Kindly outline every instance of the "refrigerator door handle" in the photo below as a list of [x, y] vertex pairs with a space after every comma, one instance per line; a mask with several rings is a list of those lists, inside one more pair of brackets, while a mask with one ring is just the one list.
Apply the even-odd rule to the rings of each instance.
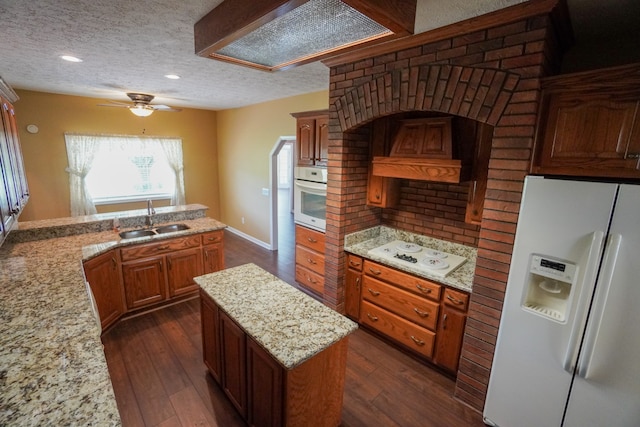
[[617, 233], [611, 235], [609, 245], [604, 256], [602, 280], [599, 286], [598, 294], [594, 303], [592, 317], [587, 328], [585, 336], [583, 352], [578, 362], [577, 373], [582, 378], [587, 379], [589, 374], [589, 367], [596, 346], [603, 317], [613, 279], [613, 275], [622, 241], [622, 235]]
[[[605, 235], [603, 231], [594, 231], [592, 237], [591, 243], [586, 263], [587, 268], [585, 272], [582, 284], [581, 294], [587, 293], [587, 295], [592, 295], [595, 284], [595, 278], [598, 264], [597, 261], [601, 254]], [[577, 357], [579, 346], [584, 328], [583, 320], [586, 313], [582, 313], [586, 310], [585, 303], [583, 307], [578, 309], [575, 315], [568, 342], [569, 343], [566, 351], [563, 363], [563, 369], [567, 372], [573, 374]]]

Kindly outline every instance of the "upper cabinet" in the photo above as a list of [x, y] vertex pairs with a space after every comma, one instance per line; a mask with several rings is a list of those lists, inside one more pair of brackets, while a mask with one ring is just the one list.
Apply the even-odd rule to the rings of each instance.
[[0, 243], [3, 241], [26, 204], [29, 194], [19, 139], [14, 107], [6, 97], [0, 96], [0, 110], [2, 128], [0, 132]]
[[531, 172], [545, 174], [622, 178], [640, 178], [640, 64], [548, 78], [542, 82], [542, 100]]
[[295, 118], [297, 123], [296, 138], [296, 157], [298, 166], [327, 166], [328, 158], [328, 142], [329, 138], [328, 131], [328, 126], [329, 118], [327, 110], [321, 110], [290, 114]]

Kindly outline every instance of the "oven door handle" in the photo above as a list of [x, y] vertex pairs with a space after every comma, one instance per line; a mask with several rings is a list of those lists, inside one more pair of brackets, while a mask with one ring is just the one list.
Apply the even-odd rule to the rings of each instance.
[[322, 195], [326, 195], [327, 184], [321, 183], [317, 183], [308, 181], [296, 180], [295, 185], [302, 190], [309, 193], [313, 194]]

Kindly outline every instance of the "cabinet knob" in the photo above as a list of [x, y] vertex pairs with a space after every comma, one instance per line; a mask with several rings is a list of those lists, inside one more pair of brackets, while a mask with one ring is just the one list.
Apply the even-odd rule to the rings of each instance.
[[317, 263], [313, 260], [309, 258], [307, 258], [307, 261], [308, 263], [313, 265]]
[[312, 243], [317, 243], [317, 240], [310, 237], [308, 237], [307, 240]]

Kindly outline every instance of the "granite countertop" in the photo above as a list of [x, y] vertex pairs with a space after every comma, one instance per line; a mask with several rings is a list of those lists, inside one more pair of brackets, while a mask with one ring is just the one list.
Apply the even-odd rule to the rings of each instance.
[[[467, 292], [472, 292], [472, 286], [476, 263], [477, 249], [472, 247], [417, 234], [382, 226], [378, 226], [350, 234], [345, 236], [344, 247], [345, 251], [406, 272]], [[369, 254], [368, 251], [395, 240], [401, 240], [464, 257], [468, 260], [458, 268], [445, 277], [430, 274], [414, 268], [408, 263], [400, 261], [393, 261]]]
[[195, 278], [196, 283], [239, 325], [277, 360], [284, 368], [291, 369], [337, 342], [357, 329], [357, 324], [252, 263]]
[[[53, 220], [50, 228], [45, 221], [40, 222], [43, 239], [34, 241], [36, 227], [29, 227], [30, 238], [26, 241], [6, 241], [0, 248], [0, 425], [85, 425], [118, 426], [121, 422], [100, 338], [100, 330], [90, 306], [82, 268], [82, 260], [117, 246], [139, 243], [150, 239], [121, 239], [112, 231], [91, 231], [95, 225], [92, 221], [85, 233], [53, 238], [47, 233], [53, 229], [60, 233], [60, 220]], [[209, 218], [184, 219], [181, 215], [167, 217], [170, 222], [181, 221], [191, 226], [190, 230], [162, 235], [159, 239], [224, 228], [224, 224]]]

